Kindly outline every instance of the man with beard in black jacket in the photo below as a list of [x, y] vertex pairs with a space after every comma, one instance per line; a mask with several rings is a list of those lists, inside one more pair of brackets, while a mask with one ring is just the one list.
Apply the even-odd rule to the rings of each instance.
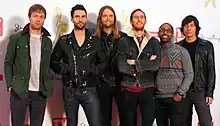
[[118, 43], [122, 42], [121, 41], [121, 38], [125, 36], [126, 34], [122, 32], [119, 31], [119, 28], [117, 22], [116, 15], [114, 9], [110, 6], [104, 6], [100, 9], [99, 14], [97, 20], [96, 31], [96, 35], [101, 41], [106, 54], [108, 58], [107, 59], [108, 64], [102, 77], [101, 78], [101, 84], [98, 88], [98, 93], [100, 101], [103, 123], [104, 126], [111, 126], [112, 120], [112, 107], [113, 97], [115, 100], [117, 105], [119, 116], [120, 121], [120, 125], [122, 125], [124, 121], [123, 120], [123, 114], [121, 106], [121, 101], [120, 80], [120, 74], [119, 74], [115, 59], [116, 55], [117, 55], [116, 51]]
[[77, 5], [72, 8], [71, 13], [71, 20], [74, 24], [74, 28], [71, 33], [63, 36], [59, 39], [55, 47], [51, 57], [51, 67], [53, 71], [57, 73], [62, 75], [62, 80], [64, 85], [63, 89], [63, 93], [64, 105], [67, 118], [67, 126], [77, 126], [78, 112], [79, 106], [80, 104], [83, 108], [90, 126], [103, 126], [100, 113], [100, 105], [98, 97], [96, 90], [96, 86], [100, 83], [99, 76], [102, 75], [104, 70], [106, 66], [106, 57], [104, 53], [99, 39], [92, 35], [92, 33], [85, 27], [87, 22], [87, 14], [86, 10], [83, 5]]
[[119, 71], [122, 75], [121, 85], [122, 95], [123, 112], [125, 112], [126, 123], [125, 126], [136, 126], [137, 124], [136, 120], [137, 116], [137, 106], [139, 105], [140, 110], [142, 117], [142, 126], [152, 126], [154, 121], [155, 113], [155, 87], [154, 89], [156, 75], [160, 65], [160, 44], [158, 40], [154, 37], [149, 34], [144, 28], [146, 21], [146, 16], [144, 12], [140, 9], [135, 9], [131, 14], [130, 18], [130, 22], [132, 26], [131, 30], [127, 32], [127, 37], [123, 37], [121, 42], [119, 43], [118, 48], [117, 62]]

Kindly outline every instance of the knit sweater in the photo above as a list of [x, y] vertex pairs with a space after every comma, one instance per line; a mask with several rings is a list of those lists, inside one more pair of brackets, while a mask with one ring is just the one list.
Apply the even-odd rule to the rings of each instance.
[[167, 47], [162, 49], [161, 54], [161, 62], [159, 70], [157, 75], [156, 84], [156, 98], [164, 98], [173, 97], [174, 94], [178, 92], [179, 92], [185, 95], [188, 90], [190, 85], [193, 80], [193, 75], [194, 75], [191, 61], [190, 56], [187, 50], [180, 46], [173, 43], [169, 43]]

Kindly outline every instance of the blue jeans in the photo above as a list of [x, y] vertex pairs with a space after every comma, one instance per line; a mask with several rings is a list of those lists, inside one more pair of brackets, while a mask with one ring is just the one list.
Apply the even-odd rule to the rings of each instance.
[[101, 119], [100, 105], [96, 90], [96, 87], [91, 87], [85, 88], [85, 90], [68, 87], [64, 86], [63, 91], [64, 106], [67, 118], [67, 126], [77, 126], [78, 120], [78, 113], [79, 105], [81, 104], [87, 118], [89, 125], [90, 126], [102, 126]]

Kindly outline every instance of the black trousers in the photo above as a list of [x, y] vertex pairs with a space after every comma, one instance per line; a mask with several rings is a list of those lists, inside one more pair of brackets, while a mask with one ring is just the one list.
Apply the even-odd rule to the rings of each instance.
[[11, 117], [12, 126], [24, 126], [26, 113], [27, 109], [27, 107], [29, 107], [30, 117], [30, 125], [33, 126], [42, 126], [42, 125], [44, 118], [45, 111], [47, 99], [39, 92], [35, 92], [31, 91], [28, 92], [28, 97], [24, 99], [20, 99], [16, 93], [12, 90], [11, 89], [10, 99]]
[[212, 117], [211, 114], [209, 105], [206, 104], [206, 100], [205, 91], [203, 90], [199, 91], [189, 90], [187, 94], [187, 96], [184, 102], [183, 113], [183, 119], [184, 119], [186, 123], [185, 126], [192, 126], [192, 120], [193, 108], [193, 104], [195, 107], [195, 109], [197, 113], [200, 124], [200, 126], [211, 126]]
[[63, 94], [64, 106], [67, 118], [67, 126], [77, 126], [78, 122], [78, 113], [79, 105], [81, 105], [84, 111], [88, 121], [89, 125], [90, 126], [103, 126], [102, 124], [100, 108], [100, 105], [98, 97], [96, 90], [96, 87], [89, 87], [82, 90], [83, 89], [78, 89], [64, 86]]
[[124, 126], [136, 126], [137, 124], [137, 107], [139, 104], [140, 111], [142, 118], [142, 126], [152, 126], [155, 118], [155, 101], [154, 92], [154, 88], [147, 88], [143, 91], [139, 92], [132, 92], [125, 90], [122, 91], [123, 112], [125, 113], [125, 124], [121, 125]]
[[182, 100], [178, 102], [174, 101], [173, 98], [157, 98], [156, 101], [156, 118], [157, 126], [185, 126], [183, 125], [182, 116], [181, 118], [182, 114], [183, 100]]
[[108, 85], [110, 84], [103, 83], [102, 85], [98, 86], [98, 90], [97, 88], [99, 99], [100, 99], [101, 115], [102, 113], [103, 126], [112, 126], [112, 105], [113, 99], [114, 97], [117, 106], [119, 115], [120, 125], [122, 125], [124, 121], [124, 118], [123, 113], [121, 107], [122, 107], [121, 102], [121, 94], [120, 87], [112, 86]]

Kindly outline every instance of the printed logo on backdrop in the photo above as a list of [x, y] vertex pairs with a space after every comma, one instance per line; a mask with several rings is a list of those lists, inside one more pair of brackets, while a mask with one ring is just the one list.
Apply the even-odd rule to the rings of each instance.
[[[211, 122], [211, 126], [214, 126], [214, 122]], [[198, 121], [198, 126], [201, 126], [199, 122]]]
[[[61, 126], [66, 125], [67, 119], [68, 118], [53, 118], [52, 121], [52, 126]], [[87, 123], [78, 123], [78, 126], [89, 126], [89, 124]]]
[[[129, 31], [131, 28], [131, 24], [129, 23], [130, 21], [128, 20], [130, 20], [128, 16], [129, 14], [124, 11], [122, 11], [120, 17], [120, 21], [122, 25], [121, 30], [125, 32]], [[181, 27], [176, 27], [174, 34], [175, 42], [177, 42], [183, 39], [184, 39], [184, 35], [181, 33], [180, 28]], [[151, 28], [148, 32], [153, 36], [159, 39], [158, 34], [158, 29], [154, 30], [156, 29], [152, 29], [151, 31]]]
[[0, 17], [0, 36], [3, 36], [3, 19], [4, 18]]
[[[53, 118], [52, 121], [52, 126], [62, 126], [66, 125], [67, 121], [67, 118], [62, 117], [64, 118], [61, 117], [59, 118]], [[81, 122], [83, 123], [78, 123], [78, 126], [90, 126], [88, 125], [90, 124], [86, 123]], [[30, 124], [25, 124], [25, 126], [30, 126]], [[1, 126], [1, 125], [0, 124], [0, 126]]]
[[214, 0], [205, 0], [205, 2], [204, 6], [206, 7], [210, 4], [212, 4], [212, 7], [215, 8], [216, 8], [216, 1]]
[[15, 23], [14, 26], [14, 32], [17, 32], [23, 29], [23, 28], [19, 23]]
[[54, 10], [54, 14], [55, 12], [57, 22], [56, 23], [56, 28], [57, 28], [54, 41], [53, 44], [53, 49], [55, 45], [60, 36], [65, 35], [63, 34], [69, 31], [69, 24], [64, 21], [63, 19], [64, 15], [62, 13], [61, 9], [58, 7], [57, 6]]
[[213, 34], [209, 36], [206, 36], [202, 34], [199, 34], [200, 37], [204, 39], [208, 40], [213, 43], [218, 44], [220, 44], [220, 37], [216, 36], [216, 34]]
[[[123, 11], [122, 12], [120, 18], [120, 19], [122, 26], [122, 31], [126, 32], [130, 30], [131, 28], [131, 26], [129, 22], [128, 13], [127, 13]], [[211, 36], [206, 36], [200, 33], [199, 36], [200, 37], [204, 39], [208, 40], [213, 43], [220, 43], [220, 37], [219, 37], [215, 34], [209, 35]], [[175, 30], [174, 34], [174, 38], [175, 42], [178, 42], [182, 40], [183, 38], [184, 40], [184, 35], [182, 33], [180, 29], [182, 27], [176, 27]], [[156, 29], [151, 30], [151, 28], [148, 32], [153, 36], [159, 39], [157, 29], [155, 30]]]
[[3, 74], [0, 74], [0, 82], [3, 81]]

